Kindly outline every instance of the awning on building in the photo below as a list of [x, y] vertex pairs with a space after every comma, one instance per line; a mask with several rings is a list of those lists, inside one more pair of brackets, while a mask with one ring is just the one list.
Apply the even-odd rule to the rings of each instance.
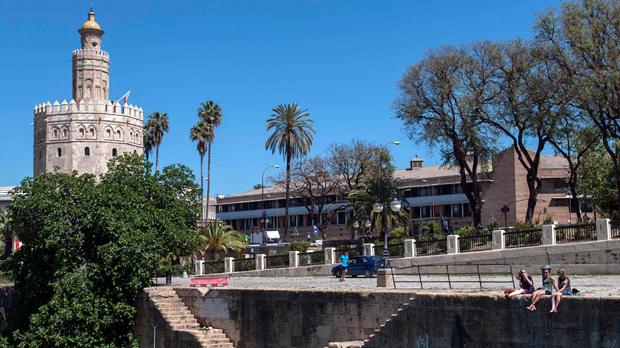
[[280, 236], [279, 231], [275, 230], [277, 231], [266, 231], [267, 238], [270, 239], [280, 239]]

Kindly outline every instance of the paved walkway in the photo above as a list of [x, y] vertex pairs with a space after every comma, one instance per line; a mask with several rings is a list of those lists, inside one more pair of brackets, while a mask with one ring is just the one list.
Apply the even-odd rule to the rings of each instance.
[[[368, 290], [385, 289], [376, 287], [376, 278], [347, 278], [345, 282], [341, 282], [335, 277], [323, 276], [319, 277], [231, 277], [228, 286], [244, 288], [270, 288], [293, 289], [347, 289], [354, 290], [359, 289]], [[584, 296], [620, 296], [620, 275], [590, 275], [586, 276], [572, 276], [571, 285], [579, 289]], [[481, 289], [477, 278], [452, 276], [450, 280], [455, 281], [452, 285], [452, 291], [465, 292], [501, 292], [502, 288], [513, 287], [511, 279], [506, 275], [504, 276], [482, 276], [483, 281], [493, 281], [502, 283], [483, 283], [483, 289]], [[432, 283], [428, 281], [447, 281], [447, 277], [431, 276], [423, 276], [424, 290], [451, 291], [448, 283]], [[419, 278], [415, 276], [396, 276], [398, 289], [420, 289]], [[189, 279], [173, 278], [173, 285], [184, 286], [189, 286]], [[535, 276], [537, 287], [541, 281], [540, 276]], [[412, 282], [410, 283], [398, 283], [403, 280]], [[162, 284], [164, 280], [160, 278], [158, 283]], [[462, 284], [458, 281], [468, 281]]]

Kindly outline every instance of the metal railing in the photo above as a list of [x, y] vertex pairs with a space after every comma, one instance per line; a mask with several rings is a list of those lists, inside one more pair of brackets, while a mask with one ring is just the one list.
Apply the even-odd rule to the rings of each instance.
[[620, 221], [611, 221], [611, 237], [614, 238], [620, 238]]
[[[484, 284], [511, 284], [515, 289], [515, 281], [513, 275], [513, 269], [511, 264], [454, 264], [450, 265], [422, 265], [402, 267], [390, 267], [395, 290], [398, 283], [410, 283], [419, 284], [420, 288], [424, 290], [424, 284], [448, 283], [449, 289], [453, 289], [453, 285], [464, 284], [478, 284], [481, 290]], [[508, 275], [510, 280], [492, 280], [483, 279], [482, 274], [504, 275]], [[417, 279], [414, 280], [402, 279], [397, 279], [396, 276], [409, 276]], [[481, 273], [481, 267], [484, 271], [484, 267], [494, 267], [487, 272]], [[415, 273], [397, 273], [404, 270], [415, 270]], [[504, 272], [498, 272], [496, 268], [501, 268]], [[470, 277], [473, 279], [462, 279], [462, 277]], [[465, 271], [458, 271], [458, 268], [465, 269]]]
[[447, 253], [447, 239], [437, 239], [433, 240], [424, 241], [416, 242], [416, 255], [421, 256], [432, 255], [443, 254]]
[[320, 251], [315, 252], [299, 253], [299, 265], [301, 266], [312, 265], [324, 264], [325, 258], [325, 253], [321, 251]]
[[222, 260], [218, 261], [204, 261], [203, 266], [203, 270], [204, 274], [223, 273], [224, 273], [225, 270], [224, 261]]
[[569, 243], [581, 241], [589, 241], [597, 239], [596, 226], [595, 224], [579, 224], [577, 225], [567, 225], [559, 226], [555, 227], [556, 239], [556, 243], [559, 244]]
[[290, 267], [289, 266], [289, 255], [287, 254], [283, 254], [281, 255], [265, 256], [266, 262], [266, 269]]
[[[404, 257], [404, 246], [403, 242], [398, 244], [388, 244], [389, 257], [391, 258], [395, 258]], [[377, 254], [376, 250], [374, 254]]]
[[235, 259], [234, 262], [234, 268], [235, 272], [248, 271], [256, 270], [256, 259], [254, 258], [245, 258], [243, 259]]
[[493, 246], [493, 234], [484, 234], [485, 235], [459, 237], [460, 252], [467, 252], [478, 251], [491, 250]]
[[363, 248], [364, 247], [361, 246], [353, 248], [345, 249], [347, 248], [340, 249], [336, 249], [335, 252], [335, 258], [337, 262], [339, 262], [339, 258], [346, 252], [348, 253], [349, 257], [356, 256], [362, 256], [363, 254]]
[[513, 248], [533, 246], [537, 246], [542, 244], [542, 229], [537, 229], [524, 230], [507, 232], [504, 233], [505, 239], [505, 248]]

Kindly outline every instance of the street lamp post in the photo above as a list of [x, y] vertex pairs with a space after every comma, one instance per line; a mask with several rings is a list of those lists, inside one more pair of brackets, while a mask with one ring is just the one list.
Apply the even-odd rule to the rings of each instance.
[[268, 169], [273, 167], [274, 168], [278, 169], [280, 167], [277, 165], [273, 164], [264, 168], [261, 178], [261, 207], [262, 211], [261, 228], [261, 233], [264, 240], [266, 228], [267, 218], [266, 212], [264, 204], [264, 178], [266, 173]]
[[[389, 225], [387, 220], [388, 218], [387, 206], [389, 205], [390, 209], [395, 212], [399, 211], [401, 207], [401, 203], [394, 198], [390, 203], [384, 202], [377, 202], [373, 204], [373, 211], [378, 214], [382, 213], [384, 240], [384, 249], [383, 253], [386, 258], [389, 254], [388, 245], [388, 232]], [[384, 165], [383, 160], [383, 156], [380, 159], [381, 174], [382, 172], [381, 183], [381, 196], [384, 195], [387, 188], [386, 186]], [[393, 141], [386, 143], [386, 148], [390, 145], [400, 145], [400, 141]]]

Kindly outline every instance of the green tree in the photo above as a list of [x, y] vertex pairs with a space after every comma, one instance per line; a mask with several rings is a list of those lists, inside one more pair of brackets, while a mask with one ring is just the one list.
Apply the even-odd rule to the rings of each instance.
[[471, 206], [474, 226], [480, 226], [483, 200], [480, 177], [491, 161], [498, 132], [484, 124], [481, 117], [488, 110], [495, 95], [495, 83], [492, 62], [498, 50], [495, 45], [486, 42], [464, 47], [456, 47], [448, 46], [428, 53], [423, 60], [410, 67], [400, 83], [401, 94], [395, 103], [397, 115], [404, 123], [410, 138], [424, 142], [430, 146], [440, 148], [445, 165], [457, 166], [459, 170], [461, 187]]
[[[377, 203], [385, 205], [389, 205], [391, 200], [399, 196], [398, 186], [398, 182], [394, 176], [394, 168], [391, 164], [391, 157], [388, 151], [384, 148], [381, 155], [382, 157], [383, 169], [360, 185], [360, 188], [353, 190], [348, 194], [348, 199], [352, 206], [354, 211], [354, 216], [363, 217], [369, 217], [372, 227], [375, 231], [381, 231], [381, 237], [386, 231], [390, 231], [399, 226], [408, 226], [409, 216], [407, 209], [403, 208], [397, 212], [393, 211], [388, 207], [380, 213], [373, 212], [373, 204]], [[358, 221], [362, 225], [362, 221]]]
[[209, 127], [209, 132], [206, 133], [208, 159], [207, 170], [207, 190], [206, 213], [208, 217], [211, 180], [211, 151], [212, 145], [215, 139], [215, 129], [221, 124], [222, 118], [222, 108], [216, 103], [209, 100], [201, 104], [198, 110], [198, 115]]
[[581, 166], [577, 170], [578, 181], [576, 187], [577, 195], [582, 197], [583, 202], [593, 206], [600, 214], [615, 219], [620, 218], [620, 214], [618, 214], [619, 204], [616, 193], [616, 189], [615, 172], [613, 162], [609, 157], [602, 143], [598, 143], [583, 157]]
[[155, 171], [159, 170], [158, 169], [159, 153], [159, 148], [163, 140], [164, 135], [169, 131], [169, 118], [167, 113], [158, 112], [154, 112], [148, 116], [147, 126], [150, 132], [152, 139], [152, 143], [155, 147], [155, 153], [156, 157], [155, 164]]
[[286, 162], [285, 209], [285, 219], [284, 240], [286, 240], [289, 226], [289, 203], [291, 172], [291, 164], [292, 160], [303, 157], [309, 152], [312, 145], [313, 135], [316, 133], [312, 125], [313, 121], [310, 117], [308, 110], [300, 108], [297, 103], [290, 104], [282, 104], [275, 107], [271, 116], [267, 121], [266, 130], [272, 132], [267, 139], [264, 147], [273, 154], [277, 151], [283, 156]]
[[1, 237], [0, 244], [0, 250], [4, 250], [3, 251], [5, 255], [9, 255], [11, 251], [12, 232], [10, 228], [11, 219], [7, 211], [0, 211], [0, 239]]
[[150, 279], [159, 260], [170, 255], [187, 256], [195, 250], [198, 238], [196, 223], [199, 210], [199, 193], [190, 170], [182, 166], [167, 167], [161, 172], [151, 176], [142, 157], [134, 155], [126, 155], [110, 160], [108, 172], [97, 182], [92, 175], [45, 173], [35, 178], [26, 178], [15, 190], [14, 199], [9, 209], [12, 220], [11, 225], [24, 245], [1, 266], [12, 273], [17, 291], [20, 295], [18, 315], [10, 320], [15, 344], [20, 347], [91, 347], [95, 346], [118, 347], [136, 346], [136, 342], [131, 332], [135, 315], [134, 302], [140, 290], [149, 285]]
[[[200, 176], [201, 198], [201, 202], [204, 202], [204, 157], [207, 151], [207, 146], [208, 140], [213, 132], [212, 130], [212, 126], [205, 121], [201, 120], [196, 125], [191, 128], [190, 132], [190, 136], [191, 140], [197, 142], [197, 150], [199, 154], [200, 158]], [[202, 220], [205, 220], [206, 217], [204, 213], [202, 215]], [[208, 205], [207, 207], [207, 213], [208, 211]]]
[[559, 117], [569, 113], [570, 90], [567, 86], [566, 79], [559, 66], [549, 59], [549, 52], [543, 47], [519, 40], [515, 40], [498, 45], [499, 53], [493, 57], [491, 64], [494, 71], [494, 79], [497, 89], [492, 108], [482, 114], [482, 120], [508, 138], [517, 156], [518, 161], [525, 170], [528, 193], [527, 207], [525, 219], [530, 222], [534, 215], [538, 194], [542, 188], [542, 181], [539, 175], [539, 169], [543, 152], [557, 125]]
[[616, 201], [620, 201], [620, 92], [620, 37], [620, 2], [612, 0], [583, 0], [565, 2], [560, 10], [553, 10], [542, 16], [536, 25], [538, 41], [550, 47], [553, 54], [551, 58], [562, 67], [562, 73], [570, 79], [570, 85], [574, 91], [572, 102], [589, 120], [596, 127], [604, 149], [607, 153], [614, 172], [616, 195]]
[[208, 222], [209, 228], [201, 231], [199, 246], [199, 250], [204, 251], [208, 254], [210, 259], [216, 259], [221, 258], [230, 252], [240, 252], [245, 246], [247, 244], [244, 236], [238, 232], [233, 230], [231, 226], [225, 225], [220, 220], [212, 220]]

